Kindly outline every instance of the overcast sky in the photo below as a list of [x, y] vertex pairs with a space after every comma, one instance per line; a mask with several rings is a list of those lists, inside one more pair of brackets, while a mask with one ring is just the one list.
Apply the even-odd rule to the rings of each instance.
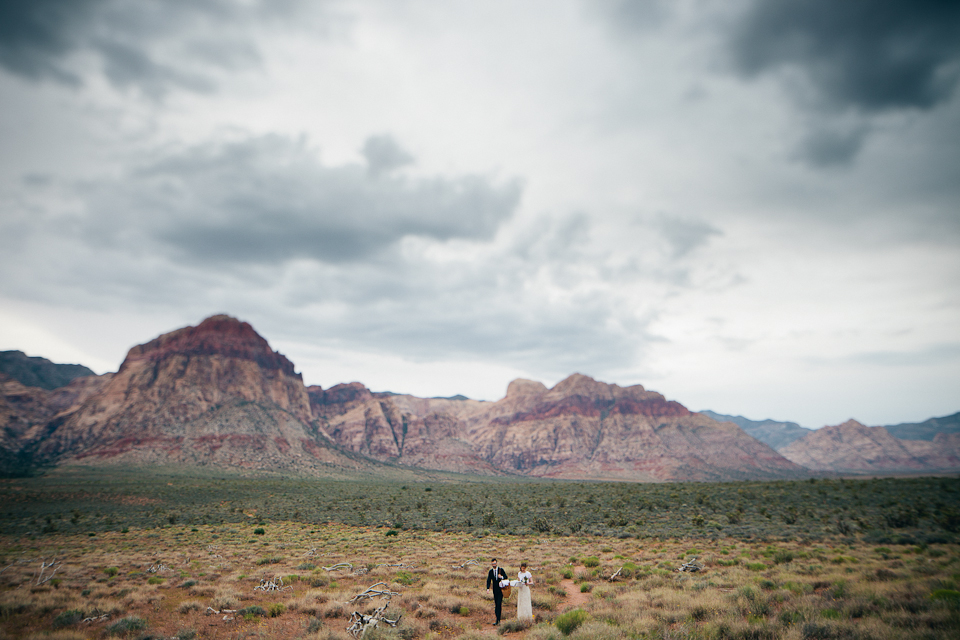
[[129, 347], [218, 312], [247, 320], [298, 367], [308, 385], [359, 381], [376, 390], [497, 400], [516, 376], [552, 384], [576, 371], [619, 385], [642, 384], [692, 408], [821, 426], [855, 418], [870, 425], [917, 421], [960, 409], [960, 3], [929, 0], [634, 1], [618, 0], [429, 1], [1, 0], [0, 5], [0, 347], [115, 372]]

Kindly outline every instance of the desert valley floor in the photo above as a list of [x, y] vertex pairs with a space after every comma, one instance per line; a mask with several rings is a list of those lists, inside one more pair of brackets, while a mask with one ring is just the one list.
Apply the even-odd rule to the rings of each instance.
[[[960, 481], [956, 477], [778, 482], [635, 484], [472, 481], [451, 477], [391, 482], [330, 481], [160, 472], [59, 469], [47, 476], [3, 480], [0, 548], [0, 638], [75, 640], [86, 638], [348, 638], [353, 611], [368, 615], [383, 607], [383, 616], [400, 622], [367, 631], [365, 638], [525, 637], [530, 638], [956, 638], [960, 627], [960, 550], [956, 510]], [[491, 555], [515, 577], [520, 561], [531, 563], [535, 622], [527, 626], [516, 621], [516, 596], [505, 602], [504, 624], [492, 627], [493, 602], [483, 586]], [[369, 589], [386, 594], [357, 598]], [[684, 564], [701, 570], [679, 571]]]

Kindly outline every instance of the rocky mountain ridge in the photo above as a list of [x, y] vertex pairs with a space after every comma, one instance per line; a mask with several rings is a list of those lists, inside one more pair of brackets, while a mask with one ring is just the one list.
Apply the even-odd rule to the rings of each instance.
[[21, 351], [13, 350], [0, 352], [0, 374], [8, 376], [13, 379], [28, 387], [36, 387], [47, 390], [52, 390], [65, 386], [77, 378], [97, 375], [93, 371], [83, 365], [75, 364], [57, 364], [45, 358], [33, 356], [28, 356]]
[[[892, 463], [897, 470], [955, 463], [924, 449], [932, 443], [903, 446], [892, 454], [863, 453], [863, 460], [839, 453], [849, 443], [867, 447], [867, 435], [838, 436], [824, 446], [834, 449], [828, 456], [809, 434], [785, 447], [786, 458], [730, 421], [719, 422], [639, 385], [621, 387], [575, 373], [548, 390], [541, 382], [519, 379], [511, 382], [503, 399], [489, 403], [462, 398], [420, 398], [408, 395], [372, 392], [360, 383], [305, 387], [292, 362], [276, 351], [247, 323], [221, 314], [131, 348], [117, 373], [79, 378], [54, 391], [24, 385], [9, 378], [0, 378], [0, 466], [7, 474], [34, 464], [160, 464], [201, 465], [317, 475], [341, 469], [377, 474], [389, 468], [431, 469], [475, 474], [634, 481], [755, 479], [800, 477], [809, 471], [875, 472]], [[952, 446], [949, 439], [939, 438], [936, 446]], [[894, 446], [885, 440], [876, 447]]]
[[746, 433], [777, 450], [808, 434], [812, 430], [801, 426], [797, 423], [767, 419], [759, 421], [749, 419], [742, 416], [734, 416], [721, 414], [708, 410], [704, 410], [700, 413], [720, 422], [732, 422], [742, 428]]
[[779, 450], [788, 459], [811, 470], [862, 474], [885, 473], [911, 473], [931, 471], [951, 471], [960, 470], [960, 433], [938, 433], [932, 441], [899, 439], [894, 437], [883, 427], [868, 427], [854, 420], [850, 420], [840, 425], [823, 427]]
[[427, 398], [372, 392], [358, 382], [326, 388], [304, 386], [292, 363], [245, 323], [228, 316], [212, 316], [196, 326], [175, 330], [130, 349], [117, 373], [93, 378], [82, 393], [82, 383], [73, 381], [73, 400], [55, 400], [51, 393], [10, 385], [3, 406], [7, 438], [2, 445], [12, 459], [40, 464], [180, 464], [310, 473], [330, 467], [377, 470], [382, 462], [420, 468], [495, 475], [633, 480], [720, 479], [793, 476], [804, 471], [733, 425], [722, 425], [638, 385], [621, 388], [576, 373], [549, 390], [539, 382], [518, 380], [511, 383], [504, 398], [496, 403], [457, 398]]

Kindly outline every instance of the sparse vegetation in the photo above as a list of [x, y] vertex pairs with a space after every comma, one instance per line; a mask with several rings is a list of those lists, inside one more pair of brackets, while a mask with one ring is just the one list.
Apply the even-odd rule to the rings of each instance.
[[[534, 568], [533, 604], [536, 622], [527, 628], [515, 620], [515, 601], [505, 603], [504, 635], [539, 640], [564, 637], [609, 639], [682, 637], [715, 640], [730, 638], [868, 638], [879, 640], [957, 637], [960, 626], [960, 548], [954, 534], [932, 525], [925, 530], [892, 528], [866, 504], [884, 505], [900, 495], [925, 528], [960, 490], [956, 478], [637, 486], [578, 483], [431, 483], [431, 492], [372, 482], [376, 495], [353, 494], [353, 489], [318, 480], [316, 485], [346, 501], [340, 508], [388, 509], [386, 522], [359, 527], [341, 523], [338, 510], [321, 522], [304, 517], [328, 498], [318, 489], [284, 493], [269, 479], [261, 497], [241, 479], [164, 476], [161, 488], [107, 474], [97, 498], [79, 470], [59, 487], [43, 478], [7, 480], [0, 488], [0, 625], [5, 636], [62, 640], [98, 637], [235, 638], [239, 636], [343, 638], [352, 610], [371, 613], [381, 602], [347, 602], [378, 581], [394, 593], [387, 616], [402, 615], [400, 625], [373, 633], [376, 638], [475, 637], [488, 629], [494, 603], [484, 587], [487, 559], [494, 554], [511, 573], [523, 559]], [[553, 508], [550, 531], [492, 529], [480, 537], [468, 526], [439, 531], [424, 525], [415, 501], [429, 501], [426, 511], [455, 520], [458, 509], [480, 521], [484, 513], [509, 511], [491, 502], [509, 498], [515, 509]], [[683, 535], [662, 535], [657, 512], [685, 504], [715, 521], [710, 509], [743, 514], [741, 529], [683, 529]], [[599, 536], [578, 504], [600, 505], [600, 517], [610, 523], [612, 512], [636, 507], [643, 500], [644, 522], [625, 537], [606, 527]], [[761, 515], [750, 506], [762, 500], [769, 515], [781, 503], [768, 497], [782, 492], [797, 503], [797, 525]], [[42, 533], [45, 517], [31, 530], [19, 514], [66, 508], [53, 532]], [[62, 564], [55, 583], [36, 584], [39, 563], [56, 557]], [[112, 508], [129, 532], [103, 527], [93, 542], [86, 534]], [[676, 569], [695, 555], [705, 568], [699, 573], [679, 573]], [[282, 576], [284, 591], [255, 591], [261, 580], [276, 581]], [[810, 506], [787, 495], [790, 489], [812, 492]], [[837, 508], [853, 528], [845, 534], [836, 528]], [[232, 513], [231, 518], [200, 520], [203, 511]], [[571, 535], [569, 523], [584, 517], [584, 530]], [[84, 528], [73, 532], [69, 521], [75, 510]], [[220, 488], [222, 496], [205, 505], [201, 498]], [[155, 513], [159, 521], [143, 526], [134, 523]], [[415, 514], [404, 508], [406, 496], [412, 496]], [[176, 503], [167, 481], [181, 490]], [[177, 524], [167, 522], [171, 510], [179, 513]], [[348, 562], [353, 569], [324, 570]], [[255, 528], [264, 528], [270, 535], [253, 536]]]

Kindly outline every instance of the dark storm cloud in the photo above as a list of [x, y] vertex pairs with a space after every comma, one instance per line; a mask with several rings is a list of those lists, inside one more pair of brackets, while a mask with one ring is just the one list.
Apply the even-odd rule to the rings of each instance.
[[[803, 131], [795, 156], [811, 165], [821, 167], [850, 164], [866, 142], [873, 115], [901, 110], [930, 110], [951, 99], [960, 76], [960, 4], [952, 0], [784, 0], [776, 2], [753, 1], [732, 32], [730, 46], [735, 67], [745, 77], [784, 71], [804, 80], [793, 87], [798, 105], [814, 113], [817, 121]], [[861, 121], [850, 123], [851, 113]]]
[[81, 74], [71, 62], [71, 55], [90, 52], [98, 58], [109, 81], [119, 87], [135, 86], [156, 98], [172, 87], [196, 91], [209, 91], [216, 85], [210, 75], [216, 68], [229, 70], [257, 64], [260, 56], [249, 32], [258, 24], [289, 15], [293, 3], [238, 3], [227, 0], [192, 0], [188, 2], [101, 0], [0, 0], [0, 64], [10, 72], [32, 80], [50, 79], [74, 85], [82, 83]]
[[[374, 255], [408, 235], [438, 239], [490, 239], [501, 223], [512, 215], [519, 202], [522, 187], [515, 181], [498, 186], [479, 176], [415, 179], [384, 173], [383, 163], [395, 167], [398, 156], [389, 161], [377, 156], [379, 174], [361, 165], [323, 166], [307, 143], [276, 134], [225, 143], [209, 143], [157, 157], [119, 180], [90, 185], [86, 197], [93, 218], [87, 232], [92, 241], [105, 237], [121, 238], [126, 232], [142, 235], [192, 261], [275, 264], [298, 258], [332, 262], [357, 260]], [[380, 137], [366, 148], [381, 146], [388, 137]], [[394, 155], [403, 150], [391, 139]]]
[[772, 2], [755, 1], [733, 33], [732, 48], [735, 63], [742, 74], [752, 76], [784, 67], [795, 67], [803, 72], [828, 105], [841, 108], [852, 107], [867, 113], [906, 108], [929, 109], [947, 100], [955, 89], [960, 73], [960, 4], [954, 0], [784, 0]]

